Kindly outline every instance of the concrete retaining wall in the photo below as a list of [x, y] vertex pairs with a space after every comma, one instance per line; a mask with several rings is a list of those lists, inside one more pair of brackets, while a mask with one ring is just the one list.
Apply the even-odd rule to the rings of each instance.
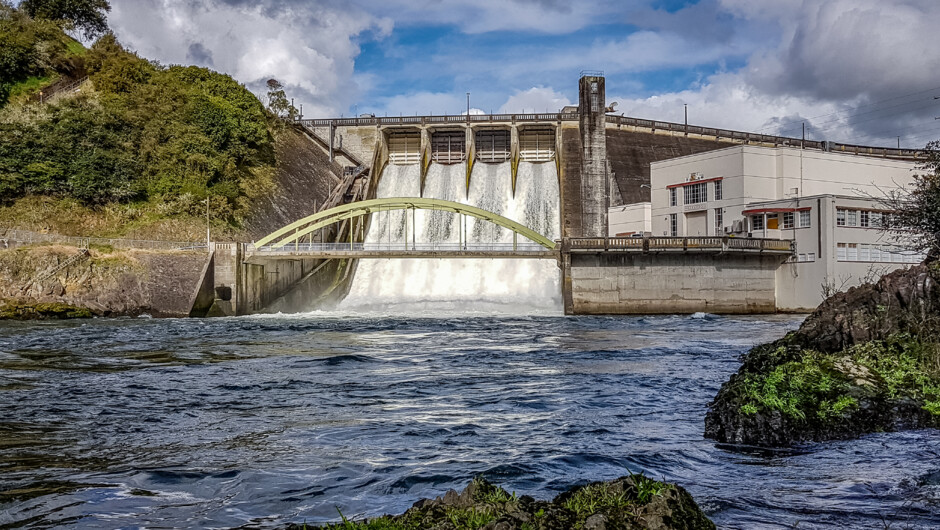
[[570, 296], [566, 296], [566, 312], [576, 314], [658, 314], [703, 312], [721, 314], [771, 313], [775, 311], [775, 272], [783, 259], [778, 256], [712, 254], [571, 254], [564, 284], [570, 290]]

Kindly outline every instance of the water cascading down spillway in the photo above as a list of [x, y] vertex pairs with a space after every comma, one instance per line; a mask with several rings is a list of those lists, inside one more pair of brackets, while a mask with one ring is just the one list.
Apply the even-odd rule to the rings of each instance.
[[[555, 260], [519, 259], [400, 259], [364, 259], [360, 261], [348, 295], [340, 307], [346, 309], [364, 311], [402, 310], [420, 313], [446, 311], [501, 313], [557, 312], [561, 310], [560, 273]], [[462, 163], [431, 163], [426, 176], [423, 197], [449, 200], [475, 206], [517, 221], [552, 239], [558, 238], [560, 222], [558, 178], [555, 163], [521, 161], [518, 168], [515, 197], [512, 192], [511, 163], [507, 160], [501, 162], [483, 161], [500, 159], [479, 157], [473, 167], [468, 191], [466, 185], [466, 166]], [[490, 222], [441, 211], [417, 210], [374, 213], [365, 240], [366, 245], [405, 244], [405, 236], [420, 243], [459, 243], [464, 232], [468, 246], [513, 242], [513, 232]], [[377, 187], [377, 198], [420, 196], [420, 163], [410, 163], [412, 157], [401, 156], [384, 170]], [[519, 242], [530, 243], [519, 235]]]

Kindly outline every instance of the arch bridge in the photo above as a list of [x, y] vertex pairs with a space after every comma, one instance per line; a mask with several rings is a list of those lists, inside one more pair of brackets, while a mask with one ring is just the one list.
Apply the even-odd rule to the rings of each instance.
[[[508, 258], [557, 259], [555, 242], [516, 221], [480, 208], [447, 200], [409, 197], [399, 197], [360, 201], [331, 208], [296, 221], [264, 237], [248, 247], [246, 261], [311, 258], [318, 259], [345, 258]], [[458, 242], [425, 243], [417, 241], [414, 212], [418, 210], [442, 211], [460, 215]], [[405, 211], [404, 241], [385, 243], [363, 242], [365, 218], [373, 213], [390, 211]], [[467, 217], [483, 220], [508, 229], [513, 233], [513, 243], [472, 243], [467, 241], [466, 221]], [[349, 222], [349, 242], [314, 242], [314, 233], [330, 224]], [[411, 227], [409, 232], [408, 214], [410, 210]]]

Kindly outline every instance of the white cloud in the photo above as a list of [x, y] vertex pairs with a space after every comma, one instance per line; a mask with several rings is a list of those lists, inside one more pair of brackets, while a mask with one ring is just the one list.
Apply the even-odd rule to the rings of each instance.
[[369, 29], [381, 33], [390, 31], [390, 21], [379, 19], [353, 8], [321, 2], [310, 2], [269, 6], [255, 3], [183, 0], [115, 0], [109, 22], [120, 40], [146, 57], [166, 63], [199, 64], [225, 72], [257, 91], [261, 91], [265, 80], [274, 76], [286, 85], [289, 94], [306, 103], [305, 113], [309, 115], [337, 115], [353, 101], [359, 91], [353, 80], [354, 61], [360, 50], [354, 37]]
[[533, 112], [537, 113], [550, 112], [557, 112], [563, 107], [571, 104], [570, 100], [563, 95], [547, 87], [533, 87], [524, 91], [518, 91], [510, 97], [499, 109], [499, 113], [516, 113]]

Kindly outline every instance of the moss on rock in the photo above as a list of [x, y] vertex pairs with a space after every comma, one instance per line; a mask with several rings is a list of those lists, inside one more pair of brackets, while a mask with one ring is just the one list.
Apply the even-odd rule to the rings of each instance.
[[89, 318], [93, 317], [93, 313], [87, 308], [72, 305], [63, 303], [6, 303], [0, 307], [0, 319], [19, 320], [48, 319], [70, 319]]
[[[329, 529], [398, 530], [434, 529], [439, 530], [560, 530], [579, 529], [592, 530], [643, 529], [714, 529], [715, 525], [704, 515], [690, 495], [679, 486], [656, 481], [640, 474], [625, 477], [609, 482], [598, 482], [569, 489], [550, 502], [537, 500], [528, 496], [518, 497], [480, 478], [473, 480], [461, 494], [451, 489], [441, 498], [420, 500], [402, 515], [394, 516], [389, 515], [358, 521], [351, 521], [343, 517], [343, 522], [319, 527]], [[305, 524], [290, 528], [318, 528]]]

